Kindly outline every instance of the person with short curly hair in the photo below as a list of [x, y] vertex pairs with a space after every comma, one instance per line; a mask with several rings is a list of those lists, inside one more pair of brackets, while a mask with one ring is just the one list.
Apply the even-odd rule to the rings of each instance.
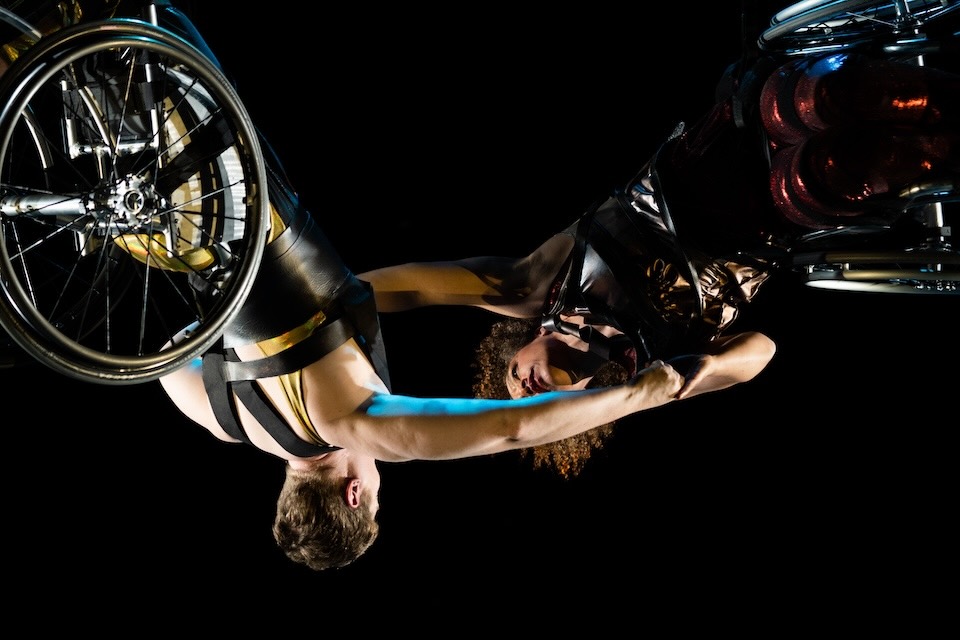
[[340, 483], [326, 482], [311, 470], [311, 466], [291, 461], [277, 501], [277, 510], [273, 530], [274, 538], [287, 557], [312, 569], [341, 568], [351, 563], [371, 546], [379, 534], [379, 524], [373, 515], [377, 510], [375, 493], [365, 492], [359, 496], [356, 508], [349, 502], [344, 501], [343, 496], [350, 495], [350, 485], [356, 481], [351, 478]]

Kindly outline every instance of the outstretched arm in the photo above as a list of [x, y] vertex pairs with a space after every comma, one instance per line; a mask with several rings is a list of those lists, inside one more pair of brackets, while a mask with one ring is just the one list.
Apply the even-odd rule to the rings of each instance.
[[708, 353], [690, 356], [685, 380], [670, 364], [656, 361], [626, 384], [579, 391], [555, 392], [511, 400], [453, 399], [423, 399], [377, 394], [347, 419], [349, 431], [360, 439], [353, 445], [366, 450], [376, 447], [375, 458], [387, 461], [446, 459], [467, 457], [541, 445], [565, 439], [602, 425], [615, 422], [629, 415], [662, 406], [672, 401], [726, 388], [752, 379], [762, 371], [775, 355], [775, 342], [759, 332], [746, 332], [713, 341]]
[[529, 255], [523, 258], [484, 256], [451, 261], [415, 262], [385, 267], [358, 274], [359, 278], [370, 283], [374, 289], [378, 310], [382, 312], [394, 312], [435, 305], [450, 305], [478, 307], [510, 317], [534, 317], [539, 313], [550, 284], [562, 265], [572, 245], [572, 238], [565, 235], [557, 235], [550, 238]]
[[413, 398], [386, 394], [375, 394], [357, 410], [325, 426], [339, 445], [345, 448], [366, 453], [382, 461], [437, 460], [457, 459], [530, 447], [562, 440], [641, 411], [659, 407], [673, 401], [683, 379], [672, 367], [658, 361], [631, 381], [623, 385], [573, 392], [554, 392], [514, 400]]
[[[586, 391], [557, 392], [515, 400], [498, 400], [463, 398], [420, 398], [390, 394], [354, 340], [350, 340], [300, 372], [303, 396], [311, 424], [322, 441], [385, 461], [447, 460], [508, 451], [561, 440], [643, 410], [659, 407], [674, 400], [684, 380], [672, 366], [657, 362], [627, 384]], [[221, 439], [230, 440], [218, 424], [205, 392], [200, 367], [190, 364], [162, 378], [160, 382], [182, 413]], [[238, 412], [247, 435], [263, 450], [285, 458], [285, 454], [241, 405]], [[274, 377], [259, 381], [264, 391], [287, 418], [289, 425], [299, 424], [284, 392]]]
[[706, 353], [680, 357], [671, 361], [684, 372], [685, 381], [677, 399], [687, 398], [713, 391], [725, 389], [739, 383], [751, 380], [763, 370], [775, 355], [776, 345], [768, 336], [757, 332], [746, 332], [726, 337], [719, 338], [712, 342]]

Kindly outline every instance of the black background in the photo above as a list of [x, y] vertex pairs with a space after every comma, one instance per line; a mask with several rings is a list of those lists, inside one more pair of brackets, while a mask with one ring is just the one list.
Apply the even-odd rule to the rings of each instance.
[[[207, 597], [225, 597], [241, 606], [254, 593], [286, 594], [307, 611], [338, 613], [352, 602], [363, 625], [363, 609], [391, 602], [409, 607], [406, 625], [424, 629], [453, 610], [495, 622], [508, 610], [556, 619], [691, 621], [706, 615], [728, 629], [764, 614], [799, 623], [832, 610], [849, 612], [865, 593], [877, 604], [921, 593], [932, 608], [940, 598], [927, 580], [944, 565], [955, 502], [952, 436], [956, 426], [957, 300], [815, 292], [788, 281], [768, 286], [741, 320], [742, 328], [761, 328], [778, 342], [777, 359], [754, 381], [733, 390], [648, 412], [621, 423], [615, 438], [574, 481], [538, 471], [514, 454], [460, 461], [382, 465], [381, 536], [368, 553], [349, 568], [317, 574], [283, 559], [269, 534], [284, 464], [247, 447], [225, 445], [181, 417], [155, 384], [113, 388], [67, 380], [37, 366], [0, 371], [0, 391], [7, 399], [7, 549], [17, 598], [83, 593], [110, 604], [131, 598], [202, 608]], [[396, 262], [487, 254], [520, 255], [574, 220], [590, 202], [628, 181], [680, 120], [692, 121], [711, 104], [715, 82], [740, 50], [738, 2], [631, 4], [614, 11], [556, 4], [536, 10], [479, 5], [425, 9], [408, 5], [239, 9], [239, 2], [182, 2], [232, 78], [252, 117], [283, 159], [294, 186], [356, 272]], [[430, 309], [382, 319], [396, 393], [466, 397], [470, 392], [472, 351], [490, 318], [478, 310]]]

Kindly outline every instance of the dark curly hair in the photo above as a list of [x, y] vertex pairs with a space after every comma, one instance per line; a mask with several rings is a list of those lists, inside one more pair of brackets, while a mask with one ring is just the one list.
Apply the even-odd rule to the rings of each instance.
[[379, 526], [370, 508], [370, 497], [364, 492], [359, 507], [349, 507], [343, 497], [345, 489], [343, 477], [332, 482], [316, 474], [293, 470], [288, 467], [285, 481], [278, 498], [276, 516], [273, 527], [274, 539], [287, 557], [314, 570], [344, 567], [354, 561], [372, 545], [379, 532]]
[[[510, 398], [506, 385], [507, 368], [510, 361], [519, 349], [530, 342], [537, 334], [540, 327], [540, 319], [518, 319], [510, 318], [494, 323], [489, 334], [483, 338], [476, 351], [474, 366], [476, 371], [473, 389], [475, 395], [480, 398]], [[522, 457], [532, 460], [535, 469], [552, 469], [564, 478], [572, 478], [579, 474], [594, 451], [602, 448], [613, 432], [613, 423], [608, 423], [567, 439], [521, 450]], [[609, 386], [627, 381], [628, 373], [624, 367], [609, 361], [594, 375], [589, 387]]]

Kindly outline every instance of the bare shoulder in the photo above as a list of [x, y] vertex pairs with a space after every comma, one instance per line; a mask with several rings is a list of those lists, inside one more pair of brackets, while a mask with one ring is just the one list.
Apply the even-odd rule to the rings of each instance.
[[520, 261], [513, 277], [523, 279], [538, 299], [545, 297], [550, 286], [569, 256], [574, 244], [574, 237], [561, 232], [550, 237], [524, 259]]

